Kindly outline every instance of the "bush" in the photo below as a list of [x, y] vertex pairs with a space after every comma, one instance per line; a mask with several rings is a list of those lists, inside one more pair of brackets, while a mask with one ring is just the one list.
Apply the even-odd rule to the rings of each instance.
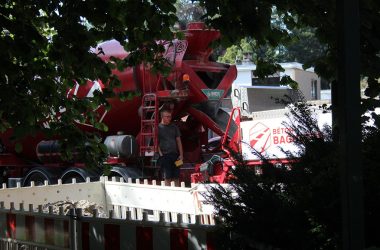
[[[292, 128], [290, 135], [300, 150], [300, 155], [294, 155], [290, 152], [285, 152], [290, 159], [296, 159], [290, 166], [270, 164], [263, 156], [262, 175], [257, 175], [254, 169], [247, 166], [241, 156], [237, 155], [235, 157], [239, 163], [233, 171], [236, 179], [232, 180], [228, 189], [219, 186], [210, 189], [212, 194], [208, 198], [215, 206], [217, 215], [221, 219], [220, 229], [220, 243], [223, 249], [339, 249], [341, 240], [341, 211], [340, 186], [338, 162], [338, 143], [333, 140], [331, 126], [319, 128], [310, 108], [306, 103], [299, 103], [290, 107], [289, 121], [286, 125]], [[364, 124], [362, 145], [363, 161], [366, 242], [367, 246], [380, 246], [380, 230], [377, 224], [380, 220], [380, 186], [378, 182], [380, 178], [380, 171], [379, 167], [380, 157], [378, 150], [380, 146], [380, 131], [378, 127], [369, 128]]]

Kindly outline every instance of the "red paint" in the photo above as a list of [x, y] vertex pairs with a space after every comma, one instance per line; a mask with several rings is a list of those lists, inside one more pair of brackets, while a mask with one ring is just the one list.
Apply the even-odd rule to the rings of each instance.
[[[120, 86], [113, 89], [115, 94], [125, 91], [138, 92], [142, 94], [124, 101], [116, 97], [108, 98], [107, 100], [111, 109], [107, 111], [104, 106], [98, 107], [94, 110], [98, 122], [102, 122], [108, 127], [108, 131], [102, 132], [88, 124], [76, 123], [78, 129], [87, 132], [100, 134], [103, 140], [110, 135], [115, 135], [120, 131], [133, 136], [142, 138], [143, 129], [140, 112], [142, 106], [142, 97], [148, 93], [155, 93], [159, 98], [160, 106], [170, 100], [174, 101], [174, 119], [189, 124], [193, 123], [199, 125], [199, 128], [209, 128], [222, 137], [225, 133], [224, 128], [217, 123], [207, 114], [195, 108], [194, 104], [204, 103], [210, 100], [201, 90], [219, 90], [222, 95], [218, 98], [225, 97], [237, 75], [236, 67], [208, 60], [212, 50], [209, 45], [220, 36], [220, 32], [213, 29], [203, 28], [205, 23], [189, 23], [189, 28], [185, 33], [185, 39], [173, 41], [158, 41], [166, 50], [161, 55], [172, 63], [170, 74], [165, 76], [152, 72], [151, 67], [141, 64], [134, 67], [129, 67], [120, 71], [116, 69], [111, 71], [120, 79]], [[47, 139], [46, 135], [39, 133], [35, 136], [27, 136], [21, 142], [23, 146], [23, 152], [17, 155], [14, 149], [14, 142], [10, 139], [14, 131], [8, 130], [4, 133], [0, 133], [0, 138], [7, 149], [11, 150], [4, 155], [0, 155], [0, 169], [5, 167], [9, 168], [7, 178], [17, 169], [35, 167], [29, 163], [40, 159], [44, 167], [51, 168], [56, 166], [61, 168], [64, 164], [57, 153], [37, 154], [37, 144]], [[93, 95], [94, 90], [105, 90], [110, 84], [109, 79], [103, 82], [93, 79], [83, 83], [73, 81], [73, 87], [66, 92], [67, 98], [75, 97], [81, 99]], [[106, 63], [110, 62], [112, 56], [121, 59], [126, 58], [129, 54], [119, 42], [112, 40], [101, 43], [101, 47], [90, 49]], [[191, 136], [196, 144], [192, 147], [184, 147], [185, 163], [197, 164], [201, 163], [201, 148], [202, 142]], [[124, 159], [124, 157], [109, 159], [112, 166], [123, 164], [127, 166], [136, 164], [136, 158]], [[143, 149], [139, 155], [145, 155], [146, 150], [141, 142], [146, 140], [137, 140], [138, 146]], [[83, 165], [83, 160], [75, 156], [73, 166]], [[203, 144], [207, 144], [207, 131], [195, 131], [198, 135], [203, 133], [205, 140]], [[22, 177], [25, 173], [18, 170], [12, 177]], [[232, 149], [240, 149], [239, 145], [234, 144]], [[187, 137], [184, 144], [191, 143]], [[239, 142], [241, 140], [231, 140], [231, 143]], [[188, 113], [193, 119], [186, 119]], [[60, 140], [59, 136], [51, 139]], [[210, 102], [210, 110], [214, 108]], [[154, 132], [154, 142], [156, 142], [156, 136]], [[157, 142], [152, 147], [157, 148]], [[222, 157], [228, 159], [229, 155]], [[218, 111], [216, 105], [214, 111]], [[63, 114], [57, 114], [58, 118]]]
[[170, 229], [170, 249], [181, 250], [187, 250], [188, 248], [188, 230], [186, 229]]
[[153, 231], [151, 227], [136, 227], [136, 250], [152, 250], [153, 248]]
[[215, 240], [214, 233], [210, 232], [207, 232], [206, 237], [207, 237], [206, 242], [207, 250], [215, 250], [216, 248], [215, 244]]
[[54, 230], [54, 219], [49, 219], [45, 218], [44, 220], [45, 238], [45, 243], [51, 245], [55, 245], [55, 244], [54, 237], [55, 239]]
[[82, 222], [82, 228], [81, 233], [82, 233], [81, 237], [82, 241], [82, 250], [90, 250], [89, 239], [89, 223], [87, 222]]
[[217, 88], [218, 89], [224, 90], [224, 93], [222, 97], [225, 98], [228, 92], [228, 90], [231, 86], [231, 82], [233, 82], [235, 78], [236, 80], [237, 74], [237, 70], [235, 65], [231, 65], [228, 70], [226, 74], [222, 80]]
[[9, 238], [15, 239], [16, 235], [16, 215], [14, 214], [8, 213], [7, 216], [7, 226], [6, 237]]
[[70, 242], [69, 227], [69, 221], [65, 221], [63, 222], [64, 232], [64, 246], [65, 248], [69, 248], [70, 246]]
[[269, 127], [268, 127], [264, 124], [260, 122], [256, 124], [250, 129], [250, 146], [259, 152], [262, 153], [271, 145], [270, 139], [271, 137], [271, 133]]
[[25, 216], [25, 230], [26, 240], [29, 241], [34, 241], [35, 239], [35, 217], [33, 216]]
[[119, 250], [120, 248], [120, 226], [118, 225], [109, 224], [105, 224], [104, 227], [105, 250]]

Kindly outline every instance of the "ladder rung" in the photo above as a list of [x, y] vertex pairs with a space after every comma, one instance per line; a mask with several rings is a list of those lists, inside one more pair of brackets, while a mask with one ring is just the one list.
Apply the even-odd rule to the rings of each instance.
[[[148, 106], [154, 106], [156, 102], [156, 100], [154, 99], [144, 99], [142, 103], [146, 105]], [[146, 104], [151, 104], [149, 105]]]
[[144, 106], [141, 108], [146, 109], [154, 109], [157, 107], [155, 106]]
[[142, 100], [142, 114], [140, 134], [142, 138], [142, 143], [140, 146], [140, 156], [154, 156], [157, 146], [147, 142], [147, 140], [153, 140], [153, 144], [156, 144], [155, 137], [156, 139], [157, 135], [154, 131], [158, 122], [157, 118], [151, 118], [158, 110], [157, 101], [158, 101], [157, 97], [155, 93], [144, 93]]
[[156, 104], [157, 103], [153, 100], [145, 100], [142, 102], [143, 106], [155, 106]]
[[154, 123], [155, 122], [154, 118], [153, 120], [148, 120], [144, 119], [146, 120], [140, 120], [144, 123]]
[[143, 99], [143, 101], [155, 101], [156, 99], [156, 97], [154, 96], [144, 96]]
[[152, 146], [148, 147], [144, 146], [146, 147], [142, 147], [141, 150], [140, 148], [141, 152], [153, 152], [154, 151], [154, 147]]
[[153, 138], [154, 134], [155, 133], [141, 133], [141, 136], [152, 136]]

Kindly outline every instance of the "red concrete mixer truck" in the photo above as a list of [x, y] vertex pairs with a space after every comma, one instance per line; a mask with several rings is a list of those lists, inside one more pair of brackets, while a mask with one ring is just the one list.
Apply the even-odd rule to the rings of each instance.
[[[111, 167], [110, 175], [125, 178], [157, 178], [158, 168], [155, 163], [155, 154], [157, 150], [157, 127], [159, 120], [159, 109], [163, 107], [170, 108], [173, 113], [173, 119], [181, 130], [184, 149], [184, 164], [181, 170], [181, 178], [189, 180], [192, 173], [192, 181], [210, 179], [216, 181], [226, 180], [229, 166], [233, 164], [229, 157], [228, 150], [210, 149], [208, 145], [209, 131], [220, 136], [224, 146], [228, 144], [235, 149], [239, 149], [239, 130], [235, 120], [231, 118], [230, 113], [221, 109], [221, 99], [226, 96], [237, 74], [235, 66], [210, 61], [211, 50], [209, 44], [220, 36], [219, 31], [206, 28], [203, 23], [190, 23], [185, 32], [185, 39], [163, 43], [166, 49], [165, 56], [171, 66], [171, 73], [166, 77], [152, 72], [148, 65], [140, 65], [113, 72], [121, 80], [121, 87], [113, 91], [132, 91], [142, 93], [125, 102], [116, 98], [108, 100], [112, 107], [108, 112], [100, 106], [97, 110], [101, 121], [107, 125], [109, 129], [103, 136], [103, 143], [107, 146], [109, 153], [106, 163]], [[17, 181], [28, 187], [32, 181], [37, 185], [46, 182], [55, 184], [59, 178], [64, 182], [70, 182], [74, 177], [79, 183], [89, 177], [95, 179], [103, 172], [83, 167], [83, 161], [63, 162], [59, 156], [59, 140], [48, 140], [42, 137], [27, 137], [23, 142], [23, 152], [16, 153], [10, 137], [12, 133], [8, 131], [0, 135], [0, 181], [11, 185]], [[116, 40], [100, 43], [93, 51], [106, 63], [111, 57], [124, 58], [129, 55]], [[102, 91], [106, 86], [100, 81], [88, 81], [87, 85], [77, 85], [68, 91], [67, 97], [90, 98], [96, 89]], [[206, 177], [194, 171], [211, 158], [215, 165], [212, 175]], [[79, 124], [80, 127], [86, 128], [87, 124]], [[213, 150], [218, 151], [214, 156]]]

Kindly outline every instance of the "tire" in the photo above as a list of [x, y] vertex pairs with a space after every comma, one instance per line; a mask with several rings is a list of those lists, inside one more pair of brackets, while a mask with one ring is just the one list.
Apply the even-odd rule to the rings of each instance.
[[24, 185], [25, 186], [31, 186], [31, 182], [34, 181], [34, 185], [37, 186], [41, 186], [45, 185], [45, 180], [49, 181], [48, 182], [48, 184], [52, 184], [52, 182], [47, 175], [46, 175], [41, 172], [36, 172], [32, 174], [25, 180]]
[[82, 183], [86, 181], [83, 177], [77, 174], [72, 174], [74, 175], [69, 175], [63, 179], [62, 178], [62, 183], [64, 184], [68, 184], [72, 183], [72, 179], [75, 179], [75, 182], [78, 183]]
[[81, 183], [86, 182], [86, 178], [90, 178], [91, 181], [95, 181], [99, 179], [99, 173], [98, 173], [95, 171], [94, 171], [87, 169], [72, 167], [67, 169], [63, 172], [63, 173], [60, 178], [61, 179], [63, 184], [67, 184], [72, 183], [72, 179], [75, 179], [76, 183]]
[[30, 170], [25, 177], [22, 186], [30, 186], [32, 181], [34, 181], [34, 186], [39, 186], [44, 185], [44, 182], [47, 181], [49, 186], [50, 185], [58, 183], [57, 182], [58, 177], [61, 173], [61, 169], [56, 168], [56, 169], [52, 168], [42, 167], [37, 167]]
[[110, 181], [112, 177], [116, 177], [119, 178], [124, 179], [124, 182], [128, 182], [128, 178], [137, 179], [142, 178], [143, 176], [141, 169], [140, 169], [133, 167], [113, 167], [111, 170], [110, 175], [109, 173], [108, 178]]

